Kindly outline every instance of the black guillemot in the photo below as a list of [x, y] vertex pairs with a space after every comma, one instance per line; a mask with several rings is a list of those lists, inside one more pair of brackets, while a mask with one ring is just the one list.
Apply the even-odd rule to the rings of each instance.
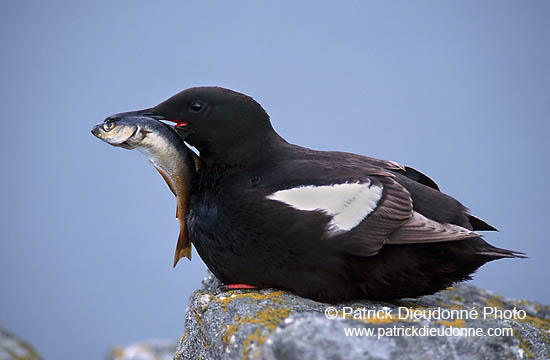
[[173, 122], [180, 135], [200, 152], [200, 167], [193, 180], [187, 223], [190, 240], [209, 269], [225, 284], [247, 284], [258, 288], [273, 287], [290, 290], [301, 296], [324, 302], [335, 302], [361, 298], [378, 299], [393, 299], [431, 294], [464, 280], [486, 262], [501, 258], [523, 257], [522, 253], [498, 248], [486, 243], [476, 231], [497, 229], [474, 216], [460, 202], [441, 192], [435, 182], [417, 170], [397, 163], [343, 152], [317, 151], [288, 143], [274, 131], [268, 115], [260, 104], [247, 95], [219, 87], [198, 87], [185, 90], [152, 108], [129, 113]]

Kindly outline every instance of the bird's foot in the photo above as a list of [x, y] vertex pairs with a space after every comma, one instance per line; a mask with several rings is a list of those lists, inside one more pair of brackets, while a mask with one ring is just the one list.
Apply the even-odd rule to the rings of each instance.
[[243, 289], [247, 290], [254, 289], [259, 289], [256, 287], [251, 285], [245, 284], [228, 284], [226, 285], [221, 285], [220, 288], [222, 291], [235, 290], [243, 290]]

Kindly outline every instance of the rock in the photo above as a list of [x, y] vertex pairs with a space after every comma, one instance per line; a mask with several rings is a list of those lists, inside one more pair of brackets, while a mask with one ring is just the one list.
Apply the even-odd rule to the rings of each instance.
[[111, 349], [107, 359], [111, 360], [172, 360], [177, 347], [177, 341], [156, 339], [151, 339], [149, 340], [142, 341], [123, 346], [117, 346]]
[[220, 283], [212, 275], [203, 280], [203, 287], [192, 294], [186, 316], [186, 331], [180, 342], [175, 359], [391, 359], [550, 359], [550, 307], [525, 300], [511, 300], [463, 283], [430, 296], [389, 302], [359, 301], [331, 305], [312, 301], [278, 289], [226, 291], [219, 290]]
[[12, 334], [0, 328], [0, 360], [12, 360], [10, 359], [19, 360], [38, 360], [41, 358], [38, 354], [28, 343], [24, 341]]

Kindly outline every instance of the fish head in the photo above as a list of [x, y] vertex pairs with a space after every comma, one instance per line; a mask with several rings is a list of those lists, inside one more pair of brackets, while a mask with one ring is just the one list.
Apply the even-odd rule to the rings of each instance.
[[122, 147], [130, 150], [135, 148], [140, 142], [143, 139], [145, 131], [144, 127], [140, 126], [138, 119], [131, 117], [124, 117], [110, 116], [104, 120], [104, 122], [94, 126], [91, 132], [95, 136], [105, 142], [113, 146]]

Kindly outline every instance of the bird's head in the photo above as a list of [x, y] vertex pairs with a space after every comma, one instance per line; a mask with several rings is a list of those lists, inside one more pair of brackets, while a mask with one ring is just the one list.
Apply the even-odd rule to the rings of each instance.
[[116, 117], [138, 114], [173, 123], [176, 130], [184, 140], [199, 150], [202, 159], [214, 158], [218, 159], [232, 157], [236, 160], [245, 156], [247, 151], [253, 152], [261, 149], [263, 143], [267, 142], [272, 138], [279, 138], [272, 127], [268, 115], [258, 102], [249, 96], [227, 89], [219, 87], [195, 87], [180, 92], [154, 107], [139, 111], [112, 115]]

